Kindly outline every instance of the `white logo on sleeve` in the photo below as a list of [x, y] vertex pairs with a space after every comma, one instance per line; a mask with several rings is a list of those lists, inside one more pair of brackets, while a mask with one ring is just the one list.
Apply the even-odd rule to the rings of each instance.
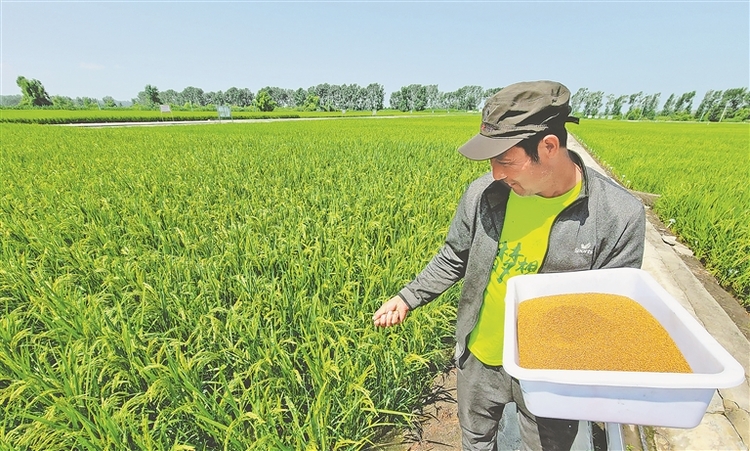
[[592, 255], [593, 253], [593, 245], [590, 243], [582, 243], [573, 251], [577, 254], [581, 254]]

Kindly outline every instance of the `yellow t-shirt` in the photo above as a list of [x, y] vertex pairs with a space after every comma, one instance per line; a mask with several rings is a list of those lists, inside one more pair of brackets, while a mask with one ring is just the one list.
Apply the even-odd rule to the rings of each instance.
[[546, 198], [539, 196], [519, 196], [511, 191], [506, 210], [505, 222], [500, 236], [498, 253], [493, 265], [488, 285], [484, 293], [484, 298], [477, 323], [469, 336], [468, 349], [484, 364], [496, 366], [502, 365], [504, 328], [506, 283], [509, 278], [517, 275], [537, 272], [547, 251], [550, 231], [554, 220], [561, 211], [578, 197], [581, 187], [580, 182], [568, 192], [553, 198]]

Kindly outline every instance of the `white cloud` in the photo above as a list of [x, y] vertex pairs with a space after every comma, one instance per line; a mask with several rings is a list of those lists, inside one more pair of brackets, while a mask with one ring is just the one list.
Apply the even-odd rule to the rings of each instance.
[[87, 70], [101, 70], [105, 68], [105, 66], [95, 63], [89, 63], [84, 62], [80, 63], [80, 68]]

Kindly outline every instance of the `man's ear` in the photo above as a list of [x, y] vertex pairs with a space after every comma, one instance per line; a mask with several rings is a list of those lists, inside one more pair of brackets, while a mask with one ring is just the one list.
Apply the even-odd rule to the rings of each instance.
[[544, 154], [548, 159], [556, 157], [559, 153], [560, 149], [560, 143], [558, 137], [553, 134], [548, 134], [541, 139], [538, 146], [538, 152], [540, 156]]

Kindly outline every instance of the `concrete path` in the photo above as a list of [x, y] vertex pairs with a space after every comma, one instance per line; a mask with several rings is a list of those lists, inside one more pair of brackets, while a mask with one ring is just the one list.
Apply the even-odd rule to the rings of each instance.
[[[700, 424], [693, 429], [682, 429], [621, 425], [627, 451], [719, 451], [747, 451], [750, 446], [750, 343], [742, 331], [750, 327], [750, 316], [740, 307], [730, 316], [698, 279], [685, 260], [691, 258], [689, 249], [674, 240], [666, 228], [646, 205], [648, 221], [643, 269], [647, 272], [691, 313], [703, 326], [745, 369], [746, 381], [736, 388], [717, 390], [709, 407]], [[422, 426], [421, 441], [415, 442], [411, 437], [411, 442], [392, 449], [415, 451], [461, 450], [459, 428], [456, 416], [455, 401], [455, 369], [441, 377], [440, 383], [448, 400], [427, 407], [427, 413], [432, 418]], [[506, 434], [499, 442], [501, 450], [519, 449], [521, 443], [512, 416], [504, 426]], [[581, 155], [587, 165], [607, 174], [576, 140], [571, 135], [568, 147]], [[576, 450], [588, 448], [592, 438], [584, 432], [580, 436], [575, 446]]]

